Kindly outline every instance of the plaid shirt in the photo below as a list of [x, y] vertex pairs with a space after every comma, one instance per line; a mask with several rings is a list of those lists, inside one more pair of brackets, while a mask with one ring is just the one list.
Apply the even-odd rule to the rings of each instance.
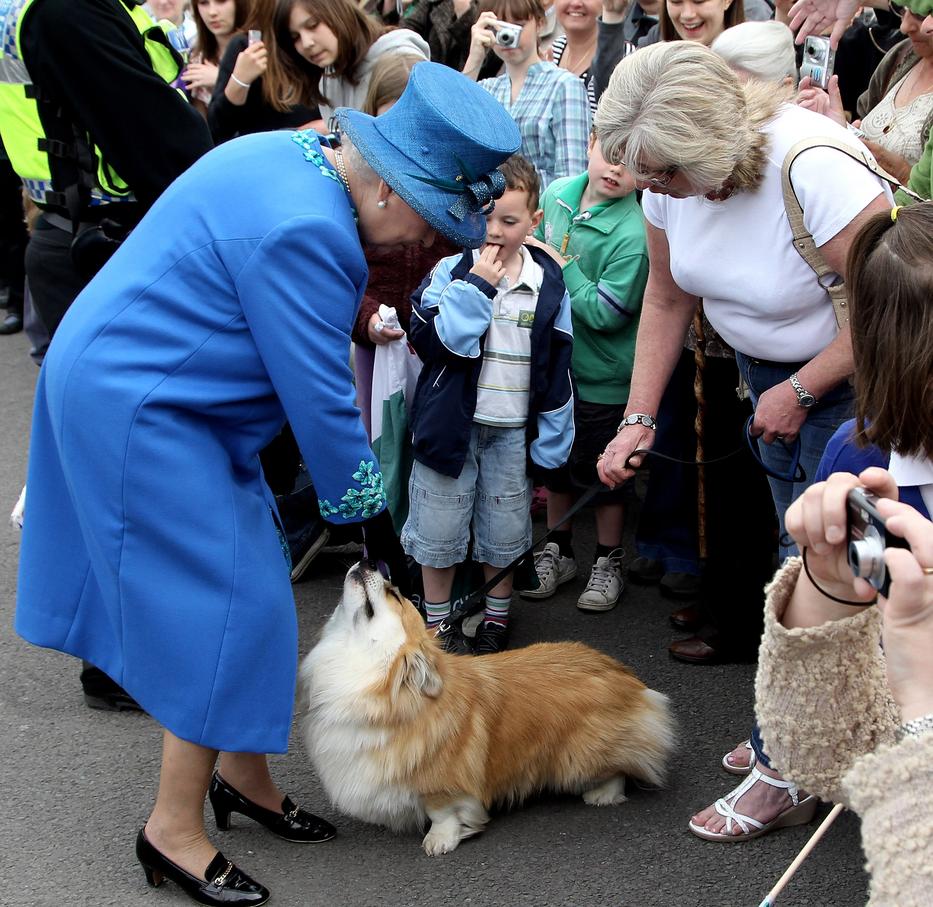
[[587, 150], [591, 119], [586, 89], [579, 78], [549, 62], [539, 62], [530, 67], [515, 104], [511, 100], [511, 82], [507, 74], [480, 82], [509, 112], [519, 127], [522, 138], [521, 152], [533, 163], [541, 179], [542, 190], [556, 178], [577, 175], [587, 169]]

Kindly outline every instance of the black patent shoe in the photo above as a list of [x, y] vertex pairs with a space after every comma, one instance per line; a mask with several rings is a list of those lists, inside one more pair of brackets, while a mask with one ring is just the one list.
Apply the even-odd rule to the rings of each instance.
[[218, 829], [227, 831], [230, 827], [230, 813], [238, 812], [252, 819], [285, 840], [296, 843], [321, 843], [336, 837], [336, 829], [326, 821], [298, 807], [286, 795], [282, 804], [282, 812], [275, 812], [262, 807], [246, 798], [214, 772], [209, 789], [209, 798], [214, 811]]
[[152, 846], [145, 835], [145, 830], [141, 829], [136, 840], [136, 855], [144, 870], [148, 884], [152, 887], [158, 887], [167, 879], [171, 880], [196, 902], [208, 905], [237, 905], [241, 907], [266, 904], [270, 896], [269, 891], [229, 861], [219, 852], [207, 867], [204, 878], [195, 877], [174, 863]]

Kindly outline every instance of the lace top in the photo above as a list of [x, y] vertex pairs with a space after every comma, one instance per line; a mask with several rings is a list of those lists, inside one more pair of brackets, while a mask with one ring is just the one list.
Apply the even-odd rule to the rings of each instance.
[[922, 129], [933, 108], [933, 92], [921, 95], [905, 106], [898, 108], [894, 104], [897, 93], [910, 73], [908, 71], [885, 95], [882, 99], [863, 119], [861, 126], [866, 138], [877, 143], [887, 150], [903, 157], [912, 165], [916, 164], [923, 152]]

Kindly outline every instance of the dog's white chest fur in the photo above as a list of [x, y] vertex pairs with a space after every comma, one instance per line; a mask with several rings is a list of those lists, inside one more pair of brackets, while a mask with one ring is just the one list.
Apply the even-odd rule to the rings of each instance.
[[360, 692], [380, 678], [373, 668], [371, 654], [355, 651], [351, 640], [326, 635], [304, 660], [301, 670], [302, 681], [309, 694], [309, 706], [304, 730], [307, 749], [327, 793], [337, 808], [351, 816], [398, 830], [424, 826], [426, 815], [417, 792], [396, 783], [389, 775], [385, 752], [389, 741], [387, 732], [369, 725], [360, 711]]

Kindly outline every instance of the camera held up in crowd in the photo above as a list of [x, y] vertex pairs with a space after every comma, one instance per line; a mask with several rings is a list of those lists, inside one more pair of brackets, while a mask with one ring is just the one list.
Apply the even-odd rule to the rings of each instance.
[[891, 547], [910, 548], [903, 538], [888, 532], [883, 518], [876, 508], [877, 498], [862, 488], [854, 488], [849, 492], [847, 500], [848, 550], [848, 563], [854, 575], [865, 579], [884, 597], [888, 596], [890, 581], [884, 560], [884, 550]]
[[518, 46], [521, 36], [522, 26], [499, 20], [495, 20], [492, 24], [495, 29], [495, 43], [499, 46], [507, 48], [514, 48]]
[[804, 46], [803, 59], [800, 68], [800, 77], [809, 76], [813, 83], [826, 91], [833, 72], [835, 52], [831, 47], [829, 38], [811, 35], [806, 38]]

